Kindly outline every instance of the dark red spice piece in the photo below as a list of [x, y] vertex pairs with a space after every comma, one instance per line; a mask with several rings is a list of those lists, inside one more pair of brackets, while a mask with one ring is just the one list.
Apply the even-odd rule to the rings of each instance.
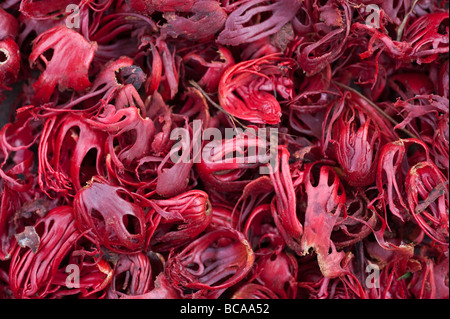
[[246, 0], [110, 0], [88, 1], [9, 0], [0, 2], [0, 272], [0, 298], [9, 299], [399, 299], [446, 299], [449, 295], [449, 32], [448, 1]]

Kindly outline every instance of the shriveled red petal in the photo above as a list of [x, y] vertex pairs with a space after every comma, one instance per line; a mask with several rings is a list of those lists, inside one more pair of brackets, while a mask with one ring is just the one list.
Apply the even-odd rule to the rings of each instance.
[[449, 194], [448, 187], [448, 181], [439, 169], [432, 162], [420, 162], [412, 167], [405, 179], [405, 183], [408, 205], [410, 212], [414, 219], [425, 233], [433, 239], [444, 245], [448, 245], [449, 229], [448, 202]]
[[336, 1], [328, 1], [323, 4], [314, 5], [310, 8], [316, 27], [311, 36], [301, 38], [296, 48], [297, 56], [297, 61], [300, 66], [309, 77], [316, 74], [338, 59], [344, 52], [344, 48], [350, 33], [351, 21], [351, 9], [348, 3], [340, 3]]
[[336, 153], [338, 161], [343, 170], [345, 178], [350, 185], [355, 186], [366, 186], [372, 184], [375, 180], [375, 174], [379, 152], [382, 143], [381, 136], [379, 129], [368, 116], [354, 108], [348, 107], [338, 120], [334, 134], [336, 137]]
[[[39, 146], [39, 182], [41, 187], [44, 191], [53, 190], [57, 192], [67, 193], [73, 196], [75, 192], [82, 188], [85, 184], [92, 176], [105, 174], [102, 160], [104, 155], [104, 145], [108, 136], [102, 131], [89, 124], [84, 117], [74, 114], [70, 114], [62, 117], [52, 117], [47, 120], [42, 133], [42, 137]], [[92, 167], [87, 164], [93, 161], [95, 163]]]
[[35, 19], [50, 19], [55, 18], [61, 15], [66, 13], [66, 7], [72, 4], [75, 5], [79, 5], [81, 1], [65, 0], [59, 0], [55, 1], [49, 0], [25, 0], [20, 2], [20, 12], [26, 16]]
[[307, 197], [307, 205], [305, 214], [304, 233], [301, 239], [301, 248], [303, 254], [307, 254], [311, 249], [317, 253], [319, 266], [324, 276], [329, 277], [334, 277], [338, 275], [343, 271], [340, 264], [345, 255], [343, 252], [337, 252], [331, 238], [331, 234], [339, 216], [346, 214], [345, 209], [346, 195], [345, 190], [336, 172], [329, 166], [319, 166], [318, 180], [314, 181], [313, 170], [315, 165], [312, 163], [308, 170], [305, 179], [305, 189]]
[[[387, 144], [381, 149], [377, 169], [376, 183], [379, 194], [376, 198], [382, 201], [385, 212], [387, 214], [387, 207], [391, 213], [402, 220], [404, 220], [409, 218], [408, 208], [403, 195], [405, 185], [404, 184], [404, 179], [407, 173], [407, 169], [405, 172], [405, 165], [407, 168], [409, 164], [405, 164], [405, 156], [409, 147], [419, 147], [419, 158], [424, 156], [427, 160], [429, 155], [427, 146], [422, 141], [415, 139], [402, 139]], [[410, 166], [414, 165], [416, 163], [412, 163]]]
[[231, 139], [227, 139], [213, 140], [203, 146], [200, 163], [195, 163], [195, 168], [203, 182], [207, 185], [212, 192], [219, 192], [226, 191], [235, 193], [239, 193], [251, 179], [249, 176], [254, 175], [258, 167], [268, 162], [270, 157], [267, 153], [268, 151], [268, 142], [260, 136], [256, 135], [256, 130], [249, 130], [240, 133], [235, 137]]
[[286, 147], [279, 147], [279, 156], [275, 170], [270, 175], [275, 192], [275, 196], [272, 202], [272, 213], [277, 227], [285, 239], [288, 246], [295, 250], [299, 250], [299, 242], [304, 233], [304, 227], [299, 219], [297, 208], [297, 198], [290, 169], [289, 162], [290, 154]]
[[52, 289], [52, 278], [57, 273], [59, 265], [65, 256], [68, 254], [74, 243], [81, 235], [77, 228], [73, 217], [72, 208], [69, 206], [63, 206], [54, 209], [42, 219], [38, 221], [34, 228], [41, 241], [35, 253], [26, 246], [17, 246], [12, 257], [10, 271], [9, 275], [11, 279], [10, 283], [12, 290], [17, 298], [44, 298]]
[[155, 204], [161, 207], [156, 210], [157, 213], [163, 214], [161, 220], [152, 237], [150, 244], [153, 251], [168, 251], [172, 249], [188, 243], [194, 239], [209, 226], [212, 216], [211, 209], [211, 204], [208, 198], [208, 194], [202, 191], [192, 190], [168, 199], [160, 200], [156, 200]]
[[[108, 133], [108, 151], [120, 171], [126, 167], [149, 154], [154, 135], [155, 129], [154, 122], [148, 117], [143, 118], [140, 114], [139, 109], [135, 107], [130, 107], [117, 110], [113, 105], [108, 104], [104, 108], [102, 112], [96, 116], [85, 120], [93, 129], [99, 129]], [[115, 141], [121, 145], [120, 150], [117, 154], [114, 145]]]
[[9, 89], [8, 85], [15, 83], [18, 79], [19, 74], [21, 66], [21, 57], [19, 47], [15, 41], [11, 37], [4, 40], [0, 40], [0, 90]]
[[435, 60], [440, 55], [438, 54], [449, 52], [449, 24], [448, 13], [444, 12], [436, 12], [424, 15], [416, 19], [411, 25], [407, 27], [403, 35], [403, 41], [412, 44], [411, 58], [415, 59], [418, 64], [429, 63]]
[[2, 8], [0, 8], [0, 41], [5, 40], [3, 39], [10, 38], [15, 39], [18, 34], [19, 30], [19, 26], [18, 22], [13, 15], [12, 15], [6, 11]]
[[241, 288], [233, 294], [232, 299], [278, 299], [278, 296], [272, 291], [268, 288], [263, 285], [252, 283], [248, 283], [244, 285]]
[[150, 14], [156, 11], [163, 12], [185, 11], [190, 9], [196, 1], [194, 0], [129, 0], [129, 3], [132, 8], [138, 12]]
[[164, 273], [160, 273], [155, 280], [155, 287], [149, 292], [144, 294], [131, 296], [129, 295], [121, 296], [121, 298], [126, 299], [179, 299], [181, 298], [180, 294], [171, 284], [168, 280]]
[[295, 299], [297, 294], [297, 284], [298, 262], [294, 255], [284, 252], [274, 252], [271, 254], [264, 254], [264, 248], [259, 251], [255, 251], [256, 255], [263, 255], [255, 260], [255, 268], [258, 273], [257, 277], [254, 281], [261, 284], [277, 294], [278, 298], [283, 299]]
[[196, 50], [191, 51], [183, 57], [183, 62], [185, 66], [187, 76], [195, 79], [200, 77], [198, 83], [208, 94], [216, 91], [223, 73], [230, 67], [235, 64], [235, 60], [230, 50], [223, 46], [219, 46], [216, 48], [212, 43], [208, 43], [206, 46]]
[[125, 295], [130, 296], [134, 296], [144, 294], [149, 292], [153, 283], [152, 278], [152, 267], [150, 260], [146, 254], [140, 252], [132, 255], [124, 254], [120, 255], [116, 263], [114, 268], [110, 286], [109, 285], [107, 299], [116, 299], [121, 298]]
[[230, 228], [221, 228], [209, 232], [203, 235], [188, 245], [181, 251], [169, 257], [166, 270], [168, 276], [174, 285], [184, 287], [190, 289], [203, 290], [201, 289], [216, 290], [230, 287], [244, 278], [250, 270], [254, 261], [254, 253], [245, 239], [242, 233]]

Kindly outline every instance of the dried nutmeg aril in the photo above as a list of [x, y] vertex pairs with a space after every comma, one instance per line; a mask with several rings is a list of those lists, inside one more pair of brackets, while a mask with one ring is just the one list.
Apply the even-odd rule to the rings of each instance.
[[[0, 299], [449, 299], [449, 0], [408, 1], [290, 0], [89, 0], [9, 0], [0, 2], [0, 253]], [[248, 314], [265, 310], [246, 303], [234, 303]], [[168, 306], [168, 312], [181, 309]]]

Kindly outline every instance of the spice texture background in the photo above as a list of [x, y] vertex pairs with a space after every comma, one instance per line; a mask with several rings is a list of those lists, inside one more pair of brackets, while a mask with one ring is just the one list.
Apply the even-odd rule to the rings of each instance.
[[417, 0], [83, 0], [0, 0], [0, 299], [405, 299], [449, 299], [449, 1]]

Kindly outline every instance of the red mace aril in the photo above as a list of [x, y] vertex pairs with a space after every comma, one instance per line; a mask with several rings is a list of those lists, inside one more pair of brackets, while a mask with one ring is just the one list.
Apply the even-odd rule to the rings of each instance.
[[15, 233], [23, 231], [24, 226], [30, 225], [34, 222], [36, 217], [42, 217], [47, 211], [52, 201], [41, 196], [37, 182], [37, 178], [34, 173], [36, 158], [35, 153], [29, 149], [36, 142], [42, 122], [32, 116], [29, 108], [25, 107], [19, 111], [14, 122], [5, 124], [0, 131], [0, 260], [9, 260], [15, 243]]
[[20, 70], [22, 65], [20, 48], [16, 41], [19, 29], [19, 24], [15, 17], [0, 7], [0, 104], [5, 97], [2, 91], [8, 91], [12, 90], [10, 86], [14, 84], [18, 81]]
[[445, 98], [449, 99], [449, 60], [445, 61], [447, 62], [444, 62], [440, 71], [439, 78], [438, 87], [439, 85], [439, 94]]
[[233, 228], [238, 222], [238, 215], [233, 213], [233, 208], [231, 205], [227, 205], [219, 203], [212, 203], [211, 216], [211, 220], [209, 226], [209, 228], [213, 229], [218, 227]]
[[79, 97], [70, 101], [62, 107], [68, 109], [81, 106], [88, 112], [93, 110], [98, 111], [103, 105], [114, 104], [117, 110], [133, 106], [140, 109], [141, 115], [145, 117], [145, 112], [144, 103], [137, 91], [146, 80], [146, 76], [141, 69], [133, 64], [133, 59], [126, 57], [121, 57], [118, 59], [112, 60], [105, 64], [93, 83], [89, 90]]
[[418, 64], [433, 62], [438, 57], [440, 53], [449, 53], [449, 18], [447, 13], [443, 12], [436, 12], [418, 18], [410, 25], [406, 28], [403, 37], [403, 41], [412, 45], [412, 50], [409, 54], [414, 58], [415, 58]]
[[192, 190], [168, 199], [154, 200], [156, 213], [161, 214], [161, 219], [151, 239], [150, 246], [153, 251], [167, 251], [181, 246], [187, 244], [193, 240], [208, 227], [212, 217], [212, 208], [207, 193], [197, 190]]
[[374, 174], [377, 167], [377, 159], [382, 145], [397, 138], [396, 134], [392, 132], [392, 127], [383, 116], [373, 110], [373, 107], [365, 100], [353, 92], [343, 91], [340, 99], [331, 104], [328, 109], [322, 127], [323, 131], [322, 136], [322, 148], [325, 155], [338, 161], [343, 170], [346, 181], [353, 186], [366, 186], [371, 184], [374, 180]]
[[154, 13], [156, 11], [165, 12], [188, 11], [192, 7], [196, 0], [185, 0], [187, 1], [179, 0], [168, 0], [164, 1], [156, 0], [130, 0], [129, 2], [131, 7], [136, 11], [145, 13], [150, 14]]
[[[234, 205], [233, 214], [233, 221], [237, 221], [231, 227], [243, 231], [246, 236], [249, 234], [243, 229], [249, 229], [248, 223], [249, 224], [253, 223], [249, 219], [252, 219], [251, 215], [260, 215], [260, 213], [265, 216], [264, 210], [268, 207], [266, 206], [272, 199], [273, 186], [270, 177], [264, 175], [249, 182], [243, 189], [242, 194]], [[254, 243], [250, 239], [249, 242]], [[259, 218], [257, 218], [258, 222]]]
[[405, 61], [406, 62], [415, 61], [419, 64], [432, 62], [442, 53], [449, 52], [448, 44], [449, 40], [448, 25], [448, 14], [444, 12], [436, 12], [430, 14], [424, 15], [416, 19], [413, 23], [406, 27], [400, 39], [393, 40], [391, 37], [368, 24], [355, 23], [352, 27], [353, 31], [364, 31], [369, 33], [371, 37], [367, 51], [361, 54], [361, 58], [367, 58], [375, 52], [374, 43], [376, 48], [382, 47], [392, 58]]
[[370, 39], [366, 51], [360, 54], [361, 59], [365, 59], [371, 57], [374, 53], [377, 48], [383, 47], [389, 56], [396, 60], [400, 60], [409, 59], [411, 52], [411, 46], [409, 43], [396, 41], [386, 34], [380, 31], [373, 25], [368, 24], [364, 23], [356, 22], [351, 26], [351, 32], [355, 34], [370, 34]]
[[322, 138], [322, 124], [325, 120], [327, 110], [332, 102], [338, 98], [338, 92], [332, 92], [329, 88], [329, 78], [331, 75], [326, 75], [321, 72], [309, 78], [309, 80], [302, 83], [307, 85], [300, 89], [300, 93], [296, 95], [289, 105], [289, 126], [298, 134], [309, 137], [310, 139], [319, 140]]
[[449, 174], [449, 166], [450, 162], [449, 157], [449, 117], [448, 113], [441, 116], [438, 122], [436, 131], [434, 133], [432, 145], [432, 150], [433, 156], [435, 160], [436, 165], [445, 172], [447, 177]]
[[21, 192], [28, 191], [34, 187], [35, 175], [32, 171], [34, 165], [35, 153], [30, 150], [30, 147], [37, 141], [42, 122], [35, 118], [31, 110], [32, 107], [24, 107], [18, 111], [17, 117], [13, 123], [8, 123], [1, 128], [0, 133], [0, 177], [3, 185], [14, 191]]
[[[89, 278], [85, 286], [83, 276], [79, 277], [79, 285], [76, 290], [64, 293], [59, 290], [66, 290], [68, 274], [64, 273], [65, 269], [62, 264], [69, 255], [76, 256], [75, 250], [77, 241], [82, 237], [82, 233], [76, 227], [72, 208], [68, 206], [62, 206], [54, 209], [28, 229], [16, 236], [18, 241], [11, 260], [11, 266], [9, 275], [11, 288], [16, 298], [43, 298], [53, 294], [75, 294], [81, 291], [86, 296], [98, 290], [102, 290], [107, 283], [108, 277], [104, 272], [96, 273], [99, 269], [95, 264], [86, 272], [82, 272], [83, 265], [79, 263], [72, 264], [79, 270], [79, 274], [86, 274]], [[97, 250], [92, 254], [98, 254]], [[71, 260], [69, 256], [69, 266]]]
[[37, 218], [43, 217], [47, 214], [48, 210], [56, 205], [55, 201], [51, 201], [46, 199], [40, 198], [35, 199], [29, 195], [38, 196], [39, 192], [36, 187], [31, 187], [26, 191], [5, 186], [0, 196], [0, 229], [2, 233], [0, 237], [0, 260], [9, 260], [17, 242], [15, 235], [16, 234], [24, 231], [25, 227], [33, 226]]
[[159, 299], [157, 300], [164, 299], [180, 299], [181, 297], [180, 293], [173, 287], [171, 282], [167, 278], [164, 273], [160, 273], [156, 278], [154, 284], [154, 288], [148, 292], [144, 294], [138, 295], [122, 295], [121, 298], [124, 299]]
[[[204, 129], [209, 127], [211, 122], [211, 115], [208, 103], [206, 99], [202, 93], [198, 88], [189, 87], [184, 93], [181, 97], [184, 103], [184, 105], [179, 109], [179, 114], [185, 118], [189, 119], [189, 122], [193, 122], [193, 120], [197, 120], [201, 121], [201, 128]], [[213, 85], [214, 81], [207, 81]]]
[[355, 194], [347, 194], [347, 201], [345, 206], [346, 215], [339, 216], [334, 227], [331, 237], [332, 242], [333, 242], [338, 250], [356, 244], [371, 234], [373, 229], [376, 229], [378, 218], [377, 214], [372, 210], [368, 208], [368, 205], [362, 197]]
[[169, 278], [178, 286], [189, 289], [200, 290], [217, 290], [230, 287], [244, 278], [250, 270], [254, 261], [254, 253], [245, 239], [242, 233], [230, 228], [220, 228], [206, 233], [190, 243], [177, 253], [172, 253], [167, 262], [167, 266], [166, 271]]
[[[363, 60], [363, 61], [349, 65], [345, 68], [338, 70], [338, 74], [334, 78], [339, 80], [339, 82], [351, 87], [354, 83], [360, 86], [365, 97], [372, 101], [377, 101], [384, 91], [388, 82], [388, 75], [385, 66], [377, 60]], [[389, 77], [389, 80], [396, 76], [394, 75]], [[354, 81], [356, 77], [358, 81]], [[390, 85], [393, 82], [389, 81]]]
[[409, 72], [407, 73], [399, 73], [389, 77], [389, 84], [398, 94], [403, 100], [414, 97], [416, 95], [432, 94], [433, 90], [433, 84], [429, 77], [422, 73], [417, 73]]
[[12, 293], [10, 289], [9, 290], [8, 278], [8, 274], [5, 270], [0, 268], [0, 298], [3, 299], [7, 299], [11, 297]]
[[437, 128], [439, 118], [444, 116], [444, 114], [448, 114], [449, 106], [449, 100], [437, 95], [429, 94], [423, 95], [416, 95], [412, 98], [408, 99], [404, 101], [399, 99], [394, 103], [394, 107], [399, 109], [399, 112], [404, 113], [404, 120], [398, 124], [393, 128], [398, 129], [402, 129], [406, 127], [417, 135], [424, 135], [424, 141], [427, 141], [428, 137], [427, 135], [431, 135]]
[[386, 262], [388, 263], [380, 270], [377, 281], [372, 283], [373, 285], [368, 289], [373, 298], [382, 299], [405, 299], [410, 297], [410, 293], [407, 287], [407, 282], [404, 280], [402, 280], [402, 276], [408, 276], [407, 273], [408, 269], [407, 264], [407, 258], [404, 256], [397, 256]]
[[434, 240], [444, 245], [448, 245], [449, 229], [448, 203], [449, 199], [448, 182], [440, 170], [433, 164], [429, 162], [419, 162], [410, 169], [405, 179], [405, 185], [407, 196], [407, 200], [410, 213], [414, 219], [423, 231]]
[[[202, 128], [199, 126], [192, 125], [193, 127], [186, 124], [182, 139], [180, 142], [175, 144], [160, 163], [157, 170], [158, 178], [156, 186], [156, 192], [160, 195], [166, 197], [173, 197], [183, 192], [188, 189], [190, 173], [195, 161], [199, 159], [201, 146], [200, 144]], [[182, 154], [179, 156], [174, 155], [180, 153], [180, 150]]]
[[228, 113], [236, 118], [248, 121], [257, 124], [276, 124], [280, 122], [281, 112], [281, 108], [280, 103], [274, 95], [275, 91], [282, 98], [286, 100], [292, 97], [293, 91], [292, 70], [295, 66], [295, 61], [282, 57], [278, 54], [267, 56], [252, 60], [240, 62], [229, 68], [223, 75], [218, 87], [220, 106]]
[[113, 273], [113, 269], [109, 263], [101, 257], [103, 253], [100, 246], [83, 237], [82, 237], [75, 247], [73, 251], [70, 255], [65, 265], [59, 266], [64, 270], [57, 273], [52, 281], [61, 288], [52, 294], [50, 298], [59, 299], [74, 295], [80, 298], [89, 298], [104, 299], [106, 294], [105, 290], [110, 285]]
[[162, 156], [168, 154], [174, 144], [171, 142], [170, 137], [172, 130], [176, 127], [174, 123], [172, 110], [170, 108], [166, 103], [163, 98], [159, 93], [155, 92], [146, 102], [146, 108], [148, 111], [147, 117], [152, 119], [153, 123], [155, 127], [155, 134], [152, 142], [151, 143], [151, 148], [154, 155], [158, 156]]
[[[161, 56], [155, 44], [156, 40], [152, 37], [143, 37], [140, 44], [138, 48], [139, 50], [135, 58], [136, 61], [144, 60], [144, 72], [148, 70], [150, 71], [150, 75], [147, 78], [145, 84], [145, 90], [148, 95], [153, 94], [159, 88], [163, 71], [163, 66]], [[148, 72], [145, 73], [148, 74]]]
[[178, 92], [180, 77], [181, 58], [167, 43], [165, 37], [161, 36], [155, 37], [145, 36], [140, 39], [139, 51], [136, 55], [137, 61], [144, 60], [141, 64], [144, 71], [148, 76], [145, 85], [145, 90], [148, 96], [154, 93], [162, 94], [161, 95], [165, 100], [173, 99]]
[[134, 202], [133, 194], [121, 187], [111, 185], [105, 180], [99, 177], [95, 177], [81, 190], [76, 195], [74, 199], [74, 211], [76, 222], [81, 231], [88, 232], [87, 236], [100, 243], [111, 251], [121, 253], [127, 253], [136, 252], [144, 248], [146, 242], [147, 226], [147, 218], [143, 209], [138, 203]]

